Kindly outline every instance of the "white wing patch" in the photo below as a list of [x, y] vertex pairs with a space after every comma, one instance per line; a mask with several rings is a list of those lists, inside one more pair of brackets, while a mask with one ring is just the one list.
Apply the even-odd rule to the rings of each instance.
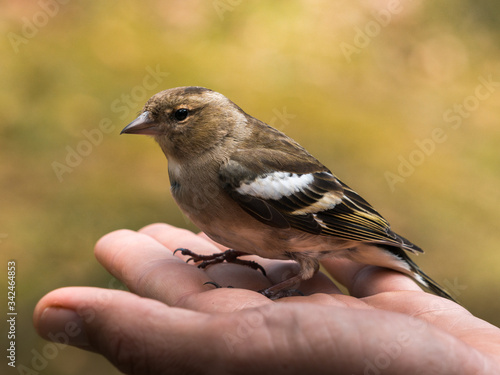
[[285, 196], [289, 196], [293, 194], [304, 190], [314, 180], [314, 176], [311, 174], [307, 174], [299, 175], [294, 173], [284, 172], [274, 172], [257, 178], [251, 182], [243, 184], [235, 190], [240, 194], [245, 195], [249, 195], [263, 199], [269, 199], [278, 200]]
[[[262, 199], [267, 199], [278, 200], [284, 197], [290, 196], [299, 192], [304, 192], [314, 180], [314, 174], [307, 174], [299, 175], [294, 173], [284, 172], [274, 172], [257, 178], [253, 181], [241, 185], [236, 190], [239, 194], [246, 195], [250, 195]], [[318, 200], [310, 205], [291, 212], [291, 214], [300, 215], [315, 213], [334, 208], [343, 198], [334, 192], [327, 192]]]

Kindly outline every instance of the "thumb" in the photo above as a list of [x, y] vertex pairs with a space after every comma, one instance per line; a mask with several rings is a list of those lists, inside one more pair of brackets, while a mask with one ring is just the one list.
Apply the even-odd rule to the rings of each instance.
[[34, 326], [41, 337], [54, 342], [59, 346], [70, 345], [102, 354], [122, 372], [129, 374], [161, 373], [167, 369], [172, 373], [198, 372], [202, 370], [199, 365], [201, 361], [192, 361], [186, 353], [198, 353], [196, 344], [205, 341], [199, 336], [210, 335], [210, 330], [206, 330], [209, 315], [192, 311], [170, 307], [158, 301], [140, 297], [129, 292], [86, 287], [72, 287], [55, 290], [43, 297], [36, 306], [34, 313]]

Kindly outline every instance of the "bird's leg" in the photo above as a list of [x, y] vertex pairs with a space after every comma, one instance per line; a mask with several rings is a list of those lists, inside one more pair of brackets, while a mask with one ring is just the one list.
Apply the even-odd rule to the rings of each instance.
[[300, 272], [296, 275], [291, 277], [268, 288], [258, 291], [263, 295], [273, 300], [285, 297], [299, 294], [300, 295], [304, 295], [296, 287], [301, 281], [310, 279], [319, 269], [319, 261], [313, 256], [311, 256], [306, 253], [287, 253], [288, 257], [298, 262], [300, 266]]
[[174, 251], [174, 254], [179, 251], [183, 254], [181, 255], [191, 256], [187, 261], [193, 260], [195, 263], [200, 262], [197, 267], [203, 269], [211, 265], [220, 263], [224, 262], [238, 264], [250, 267], [256, 270], [260, 270], [265, 276], [266, 273], [263, 267], [257, 263], [253, 261], [245, 260], [238, 259], [239, 256], [248, 255], [249, 254], [231, 249], [225, 251], [220, 253], [216, 253], [209, 255], [199, 255], [188, 249], [183, 248], [179, 248]]
[[[288, 289], [296, 283], [301, 281], [300, 275], [296, 275], [296, 276], [274, 285], [268, 288], [258, 291], [260, 293], [264, 296], [272, 300], [275, 300], [280, 298], [287, 297], [295, 295], [304, 295], [300, 290], [296, 289]], [[223, 288], [219, 284], [213, 281], [209, 281], [204, 283], [204, 285], [213, 285], [216, 289]], [[231, 286], [227, 286], [227, 288], [234, 288]]]
[[273, 285], [265, 289], [259, 290], [258, 292], [272, 300], [275, 300], [280, 298], [285, 297], [291, 296], [295, 294], [303, 295], [304, 294], [297, 289], [291, 288], [302, 281], [302, 275], [298, 274], [288, 279]]

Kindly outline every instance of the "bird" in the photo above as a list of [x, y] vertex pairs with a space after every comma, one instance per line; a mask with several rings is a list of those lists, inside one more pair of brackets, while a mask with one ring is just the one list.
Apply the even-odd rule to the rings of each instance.
[[301, 269], [297, 274], [262, 291], [267, 297], [274, 298], [301, 281], [310, 279], [319, 269], [320, 260], [327, 258], [345, 258], [358, 263], [388, 268], [409, 276], [421, 286], [439, 296], [455, 301], [449, 293], [425, 273], [408, 255], [422, 253], [422, 249], [392, 230], [387, 220], [376, 211], [368, 202], [342, 181], [298, 143], [282, 132], [251, 116], [222, 94], [204, 87], [187, 86], [167, 89], [152, 96], [145, 104], [138, 117], [126, 126], [120, 134], [139, 134], [152, 136], [159, 145], [167, 159], [171, 194], [183, 213], [214, 241], [227, 247], [228, 251], [211, 255], [198, 255], [188, 249], [180, 249], [184, 255], [189, 255], [203, 267], [226, 260], [248, 265], [263, 270], [258, 264], [237, 257], [250, 254], [270, 259], [295, 260]]

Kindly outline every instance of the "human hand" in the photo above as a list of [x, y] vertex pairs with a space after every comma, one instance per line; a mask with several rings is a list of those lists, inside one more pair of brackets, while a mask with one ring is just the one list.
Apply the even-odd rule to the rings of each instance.
[[[264, 266], [268, 275], [241, 265], [223, 263], [201, 270], [185, 261], [183, 256], [171, 253], [181, 246], [199, 253], [210, 254], [224, 249], [201, 234], [196, 234], [164, 224], [153, 224], [138, 231], [120, 230], [106, 235], [96, 245], [95, 253], [98, 260], [111, 274], [123, 282], [131, 292], [85, 287], [57, 289], [42, 298], [34, 311], [34, 325], [42, 337], [63, 342], [102, 354], [123, 372], [133, 374], [182, 373], [301, 373], [305, 372], [351, 374], [493, 374], [500, 373], [500, 329], [471, 315], [468, 311], [453, 302], [424, 292], [409, 278], [394, 271], [353, 263], [346, 260], [330, 260], [323, 262], [324, 269], [346, 286], [352, 296], [344, 295], [326, 275], [319, 273], [298, 287], [305, 296], [294, 296], [272, 301], [256, 292], [288, 277], [297, 267], [293, 262], [247, 257]], [[208, 281], [235, 288], [215, 288], [211, 285], [203, 285]]]

